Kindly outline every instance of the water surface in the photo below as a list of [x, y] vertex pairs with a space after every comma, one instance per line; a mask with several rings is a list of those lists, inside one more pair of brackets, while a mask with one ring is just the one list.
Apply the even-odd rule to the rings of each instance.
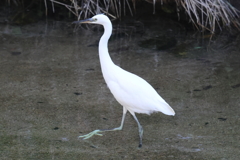
[[2, 159], [122, 159], [228, 159], [234, 160], [239, 158], [240, 139], [239, 134], [240, 130], [239, 126], [240, 119], [239, 114], [240, 102], [239, 98], [240, 88], [240, 69], [239, 34], [231, 35], [224, 32], [215, 36], [209, 42], [209, 35], [203, 35], [198, 32], [188, 32], [180, 25], [175, 22], [163, 20], [142, 20], [142, 21], [114, 23], [113, 36], [109, 43], [109, 50], [112, 58], [115, 63], [125, 69], [140, 76], [149, 82], [157, 91], [172, 107], [176, 113], [174, 117], [164, 115], [160, 113], [155, 113], [150, 116], [141, 114], [136, 114], [144, 130], [143, 147], [138, 150], [138, 129], [136, 123], [130, 114], [127, 115], [123, 131], [110, 132], [106, 133], [102, 137], [96, 136], [86, 140], [82, 140], [77, 137], [96, 129], [119, 127], [122, 114], [122, 108], [115, 100], [104, 82], [101, 72], [97, 48], [99, 39], [103, 31], [100, 25], [90, 28], [84, 25], [77, 30], [68, 23], [58, 22], [41, 22], [34, 24], [22, 26], [1, 25], [0, 50], [0, 100], [1, 104], [0, 111], [0, 150]]

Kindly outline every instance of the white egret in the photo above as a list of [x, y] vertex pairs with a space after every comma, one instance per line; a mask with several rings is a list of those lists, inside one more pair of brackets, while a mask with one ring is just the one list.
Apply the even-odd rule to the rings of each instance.
[[139, 113], [150, 114], [153, 112], [161, 112], [165, 114], [174, 116], [175, 114], [174, 110], [170, 107], [168, 103], [158, 94], [150, 84], [143, 79], [136, 75], [124, 70], [118, 66], [114, 64], [110, 57], [108, 50], [108, 41], [112, 33], [112, 26], [111, 22], [108, 17], [102, 14], [98, 14], [89, 19], [78, 21], [72, 23], [83, 23], [98, 24], [103, 25], [104, 29], [104, 33], [101, 38], [99, 44], [99, 54], [102, 73], [105, 80], [111, 92], [115, 98], [123, 107], [123, 112], [122, 119], [120, 127], [115, 128], [111, 129], [101, 129], [95, 130], [85, 135], [78, 137], [81, 138], [87, 139], [95, 135], [102, 136], [101, 132], [110, 131], [122, 130], [125, 118], [127, 111], [129, 111], [138, 124], [139, 134], [139, 147], [143, 146], [142, 145], [143, 129], [138, 120], [135, 113]]

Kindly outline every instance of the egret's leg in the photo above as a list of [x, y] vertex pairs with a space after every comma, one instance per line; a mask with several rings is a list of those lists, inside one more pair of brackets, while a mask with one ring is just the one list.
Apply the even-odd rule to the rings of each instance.
[[130, 112], [136, 121], [138, 125], [139, 133], [139, 148], [143, 147], [142, 146], [142, 141], [143, 133], [143, 129], [138, 120], [134, 112]]
[[125, 118], [127, 111], [127, 110], [124, 106], [123, 108], [123, 112], [122, 119], [120, 127], [115, 128], [111, 129], [101, 129], [95, 130], [85, 135], [77, 137], [80, 138], [87, 139], [95, 135], [102, 136], [101, 132], [110, 131], [122, 130], [124, 123]]

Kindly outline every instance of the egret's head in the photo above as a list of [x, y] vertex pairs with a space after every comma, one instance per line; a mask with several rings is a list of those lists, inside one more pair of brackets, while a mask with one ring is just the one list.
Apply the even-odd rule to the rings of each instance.
[[109, 19], [106, 15], [102, 14], [97, 14], [99, 15], [96, 15], [91, 18], [83, 20], [77, 21], [72, 22], [76, 24], [81, 23], [85, 23], [100, 24], [102, 25], [110, 21]]

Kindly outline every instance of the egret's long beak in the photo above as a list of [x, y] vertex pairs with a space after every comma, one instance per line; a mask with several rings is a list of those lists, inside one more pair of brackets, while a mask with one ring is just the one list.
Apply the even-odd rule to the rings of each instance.
[[74, 24], [85, 23], [90, 23], [94, 21], [92, 18], [87, 19], [78, 21], [71, 22]]

